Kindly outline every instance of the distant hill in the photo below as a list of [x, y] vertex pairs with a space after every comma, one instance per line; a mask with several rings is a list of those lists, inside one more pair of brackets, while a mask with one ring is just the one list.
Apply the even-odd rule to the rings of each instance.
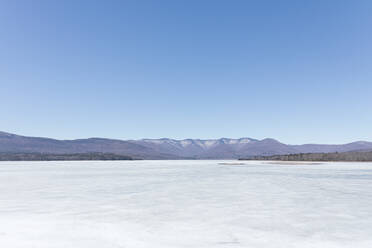
[[177, 140], [163, 138], [165, 139], [147, 139], [132, 141], [137, 144], [154, 150], [158, 152], [172, 154], [176, 156], [180, 156], [198, 159], [230, 159], [242, 158], [251, 156], [285, 154], [319, 152], [341, 152], [348, 151], [372, 149], [372, 142], [357, 142], [341, 145], [319, 145], [315, 144], [297, 145], [290, 145], [284, 144], [274, 139], [267, 138], [267, 139], [260, 140], [249, 138], [231, 139], [227, 138], [203, 140], [199, 139], [193, 139]]
[[70, 161], [93, 160], [132, 160], [134, 159], [128, 156], [120, 155], [109, 153], [87, 153], [65, 154], [60, 154], [38, 153], [0, 153], [0, 161]]
[[295, 151], [292, 147], [281, 143], [273, 139], [258, 140], [250, 138], [231, 139], [227, 138], [201, 140], [203, 139], [192, 139], [178, 140], [163, 138], [165, 139], [145, 139], [131, 142], [150, 148], [162, 153], [166, 152], [174, 155], [198, 159], [214, 159], [237, 158], [252, 155], [275, 154], [283, 154], [290, 153]]
[[359, 162], [372, 162], [372, 151], [353, 151], [351, 152], [344, 152], [338, 153], [340, 152], [328, 153], [307, 153], [293, 154], [283, 155], [261, 156], [254, 156], [244, 159], [240, 160], [262, 160], [285, 161], [343, 161], [354, 162], [352, 161]]
[[22, 136], [8, 133], [0, 132], [0, 152], [5, 153], [41, 153], [62, 154], [85, 153], [99, 152], [102, 153], [111, 153], [129, 156], [134, 158], [149, 159], [163, 159], [178, 158], [170, 154], [162, 154], [150, 148], [131, 142], [119, 140], [98, 138], [81, 139], [71, 140], [59, 140], [47, 138], [31, 137]]
[[61, 154], [92, 153], [109, 153], [128, 156], [137, 159], [234, 159], [255, 156], [283, 154], [343, 152], [348, 151], [372, 149], [372, 142], [361, 141], [342, 145], [321, 145], [317, 144], [291, 145], [285, 144], [270, 138], [260, 140], [249, 138], [232, 139], [228, 138], [214, 139], [190, 139], [178, 140], [165, 138], [159, 139], [123, 140], [96, 138], [69, 140], [59, 140], [46, 138], [22, 136], [3, 132], [0, 132], [0, 153], [38, 153]]

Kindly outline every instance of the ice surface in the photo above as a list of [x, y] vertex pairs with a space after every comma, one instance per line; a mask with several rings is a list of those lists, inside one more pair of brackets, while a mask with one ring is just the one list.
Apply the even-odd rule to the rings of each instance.
[[0, 247], [9, 248], [133, 248], [176, 248], [180, 247], [215, 248], [266, 247], [272, 248], [347, 247], [372, 247], [372, 163], [331, 163], [307, 165], [296, 164], [288, 165], [249, 161], [242, 165], [228, 164], [232, 161], [120, 161], [114, 162], [0, 162]]

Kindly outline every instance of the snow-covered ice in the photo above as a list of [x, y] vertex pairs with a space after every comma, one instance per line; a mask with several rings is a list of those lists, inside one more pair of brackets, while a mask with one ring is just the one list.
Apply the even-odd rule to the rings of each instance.
[[0, 162], [0, 247], [9, 248], [163, 248], [193, 247], [202, 248], [233, 248], [248, 247], [289, 248], [293, 247], [308, 248], [372, 247], [372, 163], [345, 163], [303, 164], [270, 164], [266, 162], [246, 161], [244, 165], [230, 164], [226, 161], [119, 161], [115, 162]]

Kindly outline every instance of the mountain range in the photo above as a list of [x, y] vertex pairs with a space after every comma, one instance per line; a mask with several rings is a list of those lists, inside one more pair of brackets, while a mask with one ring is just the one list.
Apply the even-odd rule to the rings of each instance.
[[81, 153], [97, 152], [102, 153], [109, 153], [121, 155], [125, 155], [140, 159], [230, 159], [245, 158], [253, 156], [262, 156], [301, 153], [315, 153], [338, 152], [356, 151], [365, 150], [372, 150], [372, 142], [360, 141], [346, 144], [336, 145], [316, 144], [290, 145], [282, 143], [274, 139], [268, 138], [261, 140], [249, 138], [232, 139], [228, 138], [212, 139], [190, 139], [178, 140], [165, 138], [159, 139], [123, 140], [99, 138], [95, 138], [68, 140], [60, 140], [48, 138], [32, 137], [23, 136], [4, 132], [0, 132], [0, 153], [45, 153], [58, 154]]

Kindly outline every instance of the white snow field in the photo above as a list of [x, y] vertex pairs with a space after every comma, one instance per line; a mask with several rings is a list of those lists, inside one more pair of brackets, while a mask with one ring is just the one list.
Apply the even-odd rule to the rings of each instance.
[[248, 161], [243, 164], [228, 164], [234, 161], [129, 161], [103, 162], [0, 162], [0, 247], [9, 248], [182, 248], [190, 247], [201, 248], [236, 248], [245, 247], [292, 248], [372, 247], [372, 163], [280, 164], [271, 164], [266, 162]]

